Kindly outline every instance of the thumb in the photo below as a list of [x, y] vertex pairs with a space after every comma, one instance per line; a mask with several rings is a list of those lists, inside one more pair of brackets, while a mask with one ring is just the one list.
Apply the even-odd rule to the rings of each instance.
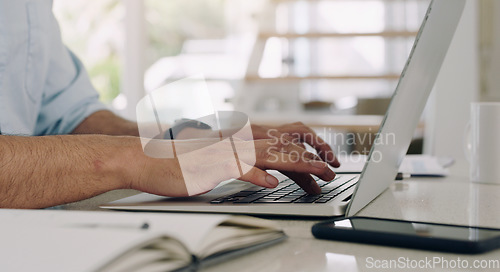
[[240, 161], [240, 162], [245, 174], [238, 179], [249, 182], [255, 185], [256, 185], [269, 188], [275, 188], [278, 184], [279, 182], [277, 178], [271, 175], [265, 171], [260, 169], [256, 167], [250, 166]]

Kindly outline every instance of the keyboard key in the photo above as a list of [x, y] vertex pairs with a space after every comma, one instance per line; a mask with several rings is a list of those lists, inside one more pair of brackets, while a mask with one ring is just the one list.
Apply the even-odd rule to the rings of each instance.
[[293, 202], [296, 203], [312, 203], [316, 201], [317, 200], [323, 196], [320, 195], [306, 195], [295, 201]]
[[292, 193], [288, 191], [276, 191], [278, 192], [273, 192], [272, 195], [277, 195], [282, 196]]
[[254, 191], [241, 191], [237, 193], [230, 196], [231, 197], [245, 197], [255, 193]]
[[330, 182], [330, 184], [323, 186], [322, 189], [324, 191], [330, 191], [335, 189], [342, 185], [343, 184], [331, 184]]
[[224, 202], [224, 199], [213, 199], [215, 200], [211, 200], [210, 203], [213, 204], [220, 204]]
[[260, 200], [262, 199], [267, 200], [275, 200], [281, 197], [279, 196], [265, 196], [259, 199]]
[[244, 204], [254, 202], [256, 200], [261, 198], [265, 196], [266, 195], [258, 194], [254, 194], [238, 200], [233, 202], [233, 203], [240, 204]]
[[244, 190], [240, 191], [241, 192], [255, 192], [263, 190], [263, 188], [259, 186], [253, 186], [251, 187], [250, 187]]
[[324, 181], [320, 180], [322, 181], [317, 181], [317, 183], [320, 187], [326, 185], [330, 183], [325, 181]]
[[210, 201], [211, 204], [232, 203], [240, 204], [257, 203], [325, 203], [330, 201], [356, 184], [356, 181], [346, 179], [341, 176], [337, 176], [334, 181], [328, 182], [323, 181], [316, 178], [317, 183], [322, 189], [322, 193], [319, 195], [309, 195], [295, 183], [289, 179], [283, 181], [275, 188], [264, 188], [257, 186], [253, 186], [244, 190], [231, 195], [214, 199]]
[[290, 202], [292, 202], [301, 197], [302, 196], [292, 196], [289, 195], [285, 196], [277, 200], [283, 201]]
[[265, 199], [259, 199], [251, 203], [255, 203], [270, 204], [277, 204], [290, 203], [293, 201], [287, 200], [277, 199], [273, 200]]

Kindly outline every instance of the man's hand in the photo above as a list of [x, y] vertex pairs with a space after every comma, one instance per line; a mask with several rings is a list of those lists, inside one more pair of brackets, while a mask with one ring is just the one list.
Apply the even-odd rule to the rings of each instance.
[[[273, 151], [278, 150], [291, 156], [307, 159], [314, 158], [315, 161], [321, 162], [328, 168], [325, 162], [334, 167], [341, 166], [331, 147], [320, 138], [313, 130], [300, 122], [276, 127], [268, 126], [251, 125], [251, 134], [243, 133], [248, 147], [250, 142], [256, 144], [254, 149], [257, 154], [257, 161], [248, 164], [264, 170], [278, 170], [293, 180], [309, 194], [318, 194], [322, 191], [312, 176], [313, 172], [304, 172], [298, 171], [293, 167], [289, 168], [285, 167], [293, 164], [291, 159], [282, 157], [278, 159]], [[179, 134], [181, 139], [192, 139], [183, 141], [175, 141], [178, 153], [187, 153], [202, 148], [213, 157], [208, 157], [200, 151], [196, 151], [190, 161], [197, 161], [198, 157], [205, 158], [197, 164], [202, 168], [204, 163], [213, 168], [217, 166], [212, 165], [213, 161], [219, 160], [226, 166], [225, 171], [232, 174], [225, 179], [240, 177], [227, 169], [228, 165], [223, 163], [229, 162], [236, 163], [227, 138], [225, 140], [218, 137], [222, 135], [231, 135], [238, 132], [239, 128], [227, 129], [222, 132], [187, 128]], [[160, 157], [173, 152], [167, 150], [172, 144], [163, 145], [161, 141], [155, 147], [149, 146], [145, 152], [154, 151], [155, 154], [147, 154], [153, 157]], [[279, 164], [270, 165], [262, 164], [263, 156], [268, 156]], [[319, 156], [314, 155], [306, 150], [305, 143], [316, 149]], [[316, 175], [324, 180], [332, 180], [335, 174]], [[210, 183], [200, 187], [209, 190], [216, 186]], [[220, 152], [225, 152], [225, 158], [215, 156]], [[192, 172], [192, 179], [201, 179], [195, 177], [200, 173]], [[201, 193], [202, 189], [189, 190]], [[187, 161], [183, 159], [181, 163]], [[190, 169], [190, 165], [185, 166]], [[222, 167], [218, 164], [217, 168]], [[210, 147], [207, 145], [215, 145]], [[215, 180], [219, 182], [223, 180]], [[205, 137], [212, 137], [203, 139]]]
[[[301, 146], [301, 147], [305, 149], [304, 144], [308, 144], [316, 150], [320, 158], [332, 166], [337, 168], [340, 167], [340, 163], [336, 157], [331, 147], [312, 130], [301, 122], [298, 122], [275, 127], [269, 126], [251, 125], [254, 139], [272, 139], [276, 142], [291, 142]], [[285, 175], [296, 182], [297, 184], [307, 192], [311, 194], [319, 194], [321, 190], [312, 176], [308, 173], [301, 173], [293, 171], [280, 171]]]
[[340, 167], [340, 163], [336, 157], [331, 147], [322, 139], [309, 127], [300, 122], [288, 124], [280, 126], [272, 126], [252, 125], [252, 130], [254, 139], [274, 139], [277, 141], [286, 141], [301, 145], [305, 143], [308, 144], [316, 150], [318, 154], [324, 161], [337, 168]]
[[[185, 196], [199, 194], [210, 191], [222, 181], [233, 178], [237, 178], [261, 186], [272, 188], [278, 184], [277, 179], [264, 171], [270, 169], [279, 170], [291, 178], [307, 192], [313, 194], [320, 193], [320, 188], [310, 175], [315, 175], [325, 180], [332, 180], [335, 175], [329, 168], [325, 162], [333, 166], [340, 165], [330, 147], [309, 128], [300, 123], [296, 123], [277, 127], [251, 126], [255, 139], [234, 139], [230, 142], [227, 137], [222, 142], [218, 131], [214, 138], [183, 141], [176, 141], [174, 146], [171, 141], [162, 140], [165, 150], [176, 146], [178, 156], [166, 159], [162, 157], [146, 156], [139, 137], [115, 137], [100, 135], [60, 136], [36, 137], [0, 136], [0, 181], [0, 208], [42, 208], [82, 200], [111, 190], [131, 188], [166, 196]], [[91, 134], [134, 135], [138, 134], [137, 125], [106, 111], [101, 111], [92, 115], [74, 130], [73, 134]], [[312, 146], [318, 151], [319, 157], [305, 150], [304, 143]]]
[[[336, 176], [323, 160], [314, 154], [308, 152], [301, 146], [285, 140], [276, 143], [273, 139], [266, 139], [254, 141], [248, 141], [227, 138], [222, 141], [212, 139], [175, 141], [165, 140], [156, 140], [148, 145], [146, 152], [151, 158], [137, 180], [131, 182], [131, 188], [155, 194], [169, 196], [189, 196], [202, 194], [211, 190], [223, 181], [235, 178], [268, 188], [275, 188], [278, 184], [278, 180], [266, 172], [267, 169], [273, 169], [297, 175], [308, 175], [313, 174], [325, 180], [331, 180]], [[322, 191], [315, 182], [311, 183], [306, 179], [296, 181], [307, 193], [318, 194]], [[161, 159], [162, 153], [168, 153], [172, 154], [171, 149], [175, 149], [176, 158]]]

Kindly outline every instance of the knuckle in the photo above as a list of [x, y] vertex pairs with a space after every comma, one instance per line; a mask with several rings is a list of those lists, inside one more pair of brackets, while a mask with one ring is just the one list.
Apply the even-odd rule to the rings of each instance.
[[277, 145], [271, 145], [266, 148], [261, 150], [261, 151], [266, 153], [267, 154], [271, 152], [279, 152], [281, 149], [281, 147]]
[[274, 150], [277, 151], [282, 150], [285, 145], [281, 139], [280, 141], [274, 142], [276, 143], [269, 144], [269, 148], [270, 150]]
[[254, 169], [250, 170], [246, 175], [246, 178], [251, 181], [253, 181], [257, 179], [258, 177], [258, 172]]
[[282, 138], [288, 143], [295, 143], [297, 142], [297, 138], [293, 137], [289, 135], [286, 135]]

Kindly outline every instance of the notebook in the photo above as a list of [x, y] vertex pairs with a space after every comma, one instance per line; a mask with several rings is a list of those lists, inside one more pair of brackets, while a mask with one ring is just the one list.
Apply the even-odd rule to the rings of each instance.
[[[290, 216], [353, 216], [389, 187], [394, 180], [411, 141], [415, 130], [446, 55], [467, 1], [463, 0], [433, 0], [430, 4], [400, 79], [367, 160], [360, 175], [338, 175], [336, 179], [330, 183], [319, 181], [323, 191], [320, 196], [309, 196], [289, 180], [282, 176], [282, 181], [276, 190], [259, 188], [238, 180], [226, 182], [205, 195], [185, 198], [172, 198], [146, 194], [141, 194], [106, 204], [100, 207], [110, 209], [201, 212], [285, 215]], [[383, 139], [393, 139], [387, 143]]]
[[287, 236], [271, 221], [243, 216], [130, 213], [30, 210], [0, 210], [0, 220], [2, 224], [0, 235], [0, 256], [2, 256], [2, 271], [177, 271], [192, 271], [284, 240]]

